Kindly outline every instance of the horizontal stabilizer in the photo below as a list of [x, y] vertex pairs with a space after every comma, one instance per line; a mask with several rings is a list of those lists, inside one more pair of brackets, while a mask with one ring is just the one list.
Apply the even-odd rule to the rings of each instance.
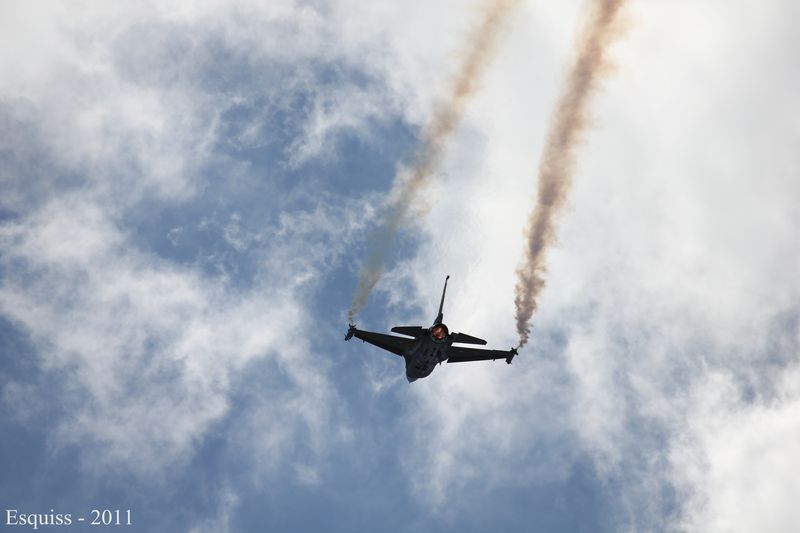
[[454, 343], [459, 343], [481, 345], [486, 345], [488, 341], [462, 333], [455, 333], [453, 340]]
[[425, 332], [425, 328], [418, 326], [398, 326], [391, 329], [392, 332], [413, 337], [419, 337]]

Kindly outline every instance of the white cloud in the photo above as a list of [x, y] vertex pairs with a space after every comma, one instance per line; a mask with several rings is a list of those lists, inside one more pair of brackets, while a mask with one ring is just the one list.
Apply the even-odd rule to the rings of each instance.
[[[790, 8], [786, 3], [756, 10], [754, 6], [659, 2], [630, 6], [630, 31], [615, 49], [618, 67], [593, 107], [596, 125], [583, 148], [571, 201], [562, 216], [559, 245], [551, 251], [549, 280], [534, 325], [533, 342], [509, 368], [494, 364], [440, 367], [425, 384], [412, 384], [413, 393], [428, 415], [408, 417], [418, 445], [433, 443], [434, 452], [410, 462], [408, 472], [423, 501], [448, 511], [465, 480], [480, 479], [483, 489], [510, 484], [522, 470], [535, 485], [543, 462], [519, 458], [552, 439], [565, 444], [556, 463], [568, 475], [571, 460], [588, 452], [601, 478], [618, 481], [624, 488], [615, 498], [631, 528], [664, 530], [685, 502], [681, 491], [674, 510], [666, 494], [675, 482], [668, 458], [670, 445], [690, 427], [708, 368], [724, 371], [748, 390], [767, 395], [790, 361], [796, 361], [800, 261], [795, 236], [799, 227], [796, 142], [795, 90], [800, 78], [785, 45], [793, 39], [784, 21]], [[399, 266], [387, 287], [401, 277], [413, 279], [416, 294], [404, 295], [422, 308], [427, 322], [444, 274], [453, 274], [445, 317], [452, 328], [487, 338], [501, 349], [513, 343], [513, 272], [520, 257], [521, 231], [534, 194], [536, 166], [551, 104], [566, 67], [576, 21], [572, 4], [556, 14], [532, 4], [517, 26], [469, 112], [429, 195], [432, 208], [420, 228], [428, 238], [415, 258]], [[696, 477], [693, 489], [715, 500], [705, 477]], [[796, 457], [787, 439], [778, 439], [779, 457]], [[525, 28], [557, 19], [549, 33], [537, 34]], [[793, 486], [780, 477], [773, 480], [775, 490], [790, 494]], [[560, 414], [558, 425], [541, 420], [542, 411]], [[791, 411], [792, 400], [775, 408], [776, 419]], [[755, 80], [772, 79], [780, 84], [774, 93]], [[793, 524], [792, 513], [773, 518], [777, 524]], [[709, 35], [705, 24], [711, 13], [716, 21]], [[510, 433], [515, 446], [499, 446]], [[781, 435], [780, 423], [764, 429]]]
[[[231, 379], [253, 361], [265, 357], [285, 359], [287, 350], [276, 350], [285, 332], [300, 327], [302, 317], [301, 303], [291, 291], [263, 287], [255, 294], [238, 294], [218, 280], [206, 278], [192, 269], [171, 265], [134, 249], [105, 210], [84, 198], [74, 196], [54, 201], [30, 218], [3, 225], [2, 237], [5, 267], [13, 265], [18, 274], [7, 277], [0, 287], [3, 314], [30, 333], [46, 368], [61, 372], [79, 396], [66, 400], [74, 409], [58, 429], [67, 441], [97, 443], [101, 453], [93, 454], [91, 463], [98, 467], [123, 465], [151, 475], [165, 464], [190, 460], [194, 445], [228, 409]], [[300, 367], [304, 355], [292, 354]]]
[[800, 517], [795, 498], [800, 488], [796, 473], [800, 467], [800, 458], [794, 445], [800, 437], [800, 396], [797, 385], [800, 373], [796, 364], [784, 372], [780, 379], [778, 396], [768, 399], [760, 399], [753, 403], [744, 403], [741, 391], [730, 377], [718, 372], [709, 374], [695, 394], [694, 411], [689, 414], [689, 422], [684, 433], [676, 441], [670, 456], [682, 489], [686, 491], [688, 502], [684, 526], [687, 530], [730, 533], [756, 531], [781, 532], [793, 531]]
[[[278, 226], [244, 230], [237, 212], [220, 224], [219, 233], [237, 253], [257, 251], [260, 265], [251, 291], [244, 293], [228, 283], [227, 276], [209, 277], [191, 265], [177, 265], [138, 247], [134, 228], [126, 227], [125, 217], [144, 199], [168, 200], [175, 207], [194, 198], [219, 140], [219, 114], [243, 99], [193, 85], [195, 71], [209, 62], [201, 41], [221, 38], [228, 49], [264, 64], [286, 53], [288, 62], [303, 53], [257, 41], [256, 24], [236, 26], [239, 8], [224, 12], [211, 5], [205, 12], [116, 10], [90, 3], [79, 13], [41, 13], [38, 28], [51, 44], [26, 51], [30, 59], [41, 58], [48, 68], [20, 71], [14, 79], [4, 78], [3, 100], [11, 117], [26, 109], [32, 137], [14, 141], [14, 121], [6, 131], [19, 174], [5, 176], [10, 191], [3, 206], [19, 214], [2, 225], [3, 261], [7, 274], [0, 287], [3, 314], [32, 337], [44, 368], [64, 374], [64, 403], [71, 416], [59, 424], [50, 445], [81, 444], [86, 469], [118, 468], [149, 476], [191, 460], [196, 446], [229, 411], [233, 385], [257, 362], [270, 361], [286, 380], [274, 392], [286, 397], [279, 418], [264, 419], [268, 404], [249, 421], [281, 447], [259, 439], [253, 456], [271, 456], [277, 463], [299, 433], [312, 435], [312, 453], [296, 471], [305, 484], [314, 481], [314, 458], [324, 456], [333, 392], [324, 375], [325, 365], [308, 363], [311, 353], [306, 342], [285, 342], [286, 338], [303, 337], [310, 289], [341, 257], [349, 238], [370, 218], [352, 207], [355, 200], [331, 202], [316, 190], [306, 196], [317, 204], [311, 211], [282, 214]], [[313, 11], [272, 4], [266, 11], [254, 6], [241, 8], [298, 39], [290, 27], [315, 28]], [[50, 159], [30, 177], [43, 183], [38, 196], [26, 195], [26, 163], [44, 155]], [[22, 385], [4, 386], [4, 401], [14, 404], [32, 397]], [[201, 46], [198, 54], [164, 60], [172, 44], [183, 44]], [[65, 172], [77, 175], [76, 181], [60, 189], [55, 178]], [[172, 41], [152, 27], [179, 30]], [[4, 55], [3, 70], [13, 69], [15, 57]], [[226, 160], [227, 169], [236, 177], [243, 169]], [[258, 436], [249, 425], [239, 438]], [[317, 49], [306, 54], [311, 58], [321, 55]], [[174, 241], [182, 228], [170, 232]]]

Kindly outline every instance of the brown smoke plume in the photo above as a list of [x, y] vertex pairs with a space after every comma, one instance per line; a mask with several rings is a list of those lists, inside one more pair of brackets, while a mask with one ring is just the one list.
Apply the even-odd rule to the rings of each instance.
[[530, 332], [530, 320], [537, 307], [537, 298], [545, 284], [546, 262], [546, 252], [556, 239], [555, 219], [564, 204], [572, 182], [576, 161], [577, 148], [588, 125], [588, 109], [592, 98], [599, 86], [603, 76], [609, 69], [606, 54], [607, 48], [621, 32], [616, 17], [626, 0], [599, 0], [594, 3], [586, 25], [579, 36], [576, 61], [568, 75], [565, 88], [558, 101], [544, 149], [538, 173], [538, 193], [536, 206], [529, 218], [525, 232], [526, 240], [523, 264], [517, 271], [518, 278], [515, 297], [517, 328], [520, 348], [528, 342]]
[[504, 21], [519, 0], [490, 0], [487, 5], [485, 14], [470, 40], [462, 63], [456, 74], [448, 97], [436, 110], [425, 131], [422, 147], [409, 171], [395, 181], [385, 219], [381, 228], [368, 244], [367, 257], [361, 269], [357, 288], [348, 315], [350, 322], [366, 304], [370, 294], [383, 273], [387, 254], [394, 237], [403, 223], [410, 208], [417, 201], [419, 193], [429, 182], [442, 157], [446, 142], [462, 117], [469, 99], [474, 93], [481, 77], [490, 61]]

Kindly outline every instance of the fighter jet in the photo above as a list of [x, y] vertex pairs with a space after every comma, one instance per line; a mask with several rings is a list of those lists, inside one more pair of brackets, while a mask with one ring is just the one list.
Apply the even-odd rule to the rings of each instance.
[[509, 365], [518, 351], [513, 347], [509, 351], [478, 349], [453, 345], [456, 343], [480, 345], [486, 345], [487, 341], [462, 333], [450, 333], [448, 328], [443, 322], [443, 307], [449, 274], [445, 282], [437, 317], [430, 328], [418, 326], [396, 326], [390, 330], [404, 337], [360, 330], [351, 323], [343, 340], [349, 341], [353, 336], [404, 358], [407, 378], [410, 383], [431, 374], [436, 365], [444, 361], [449, 363], [504, 359]]

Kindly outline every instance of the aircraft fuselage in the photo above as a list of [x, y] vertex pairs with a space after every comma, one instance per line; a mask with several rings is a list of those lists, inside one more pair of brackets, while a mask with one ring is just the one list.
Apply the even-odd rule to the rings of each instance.
[[424, 334], [416, 338], [408, 353], [404, 355], [406, 366], [406, 377], [410, 383], [417, 379], [427, 377], [438, 364], [447, 360], [450, 346], [452, 341], [444, 324], [436, 324]]

